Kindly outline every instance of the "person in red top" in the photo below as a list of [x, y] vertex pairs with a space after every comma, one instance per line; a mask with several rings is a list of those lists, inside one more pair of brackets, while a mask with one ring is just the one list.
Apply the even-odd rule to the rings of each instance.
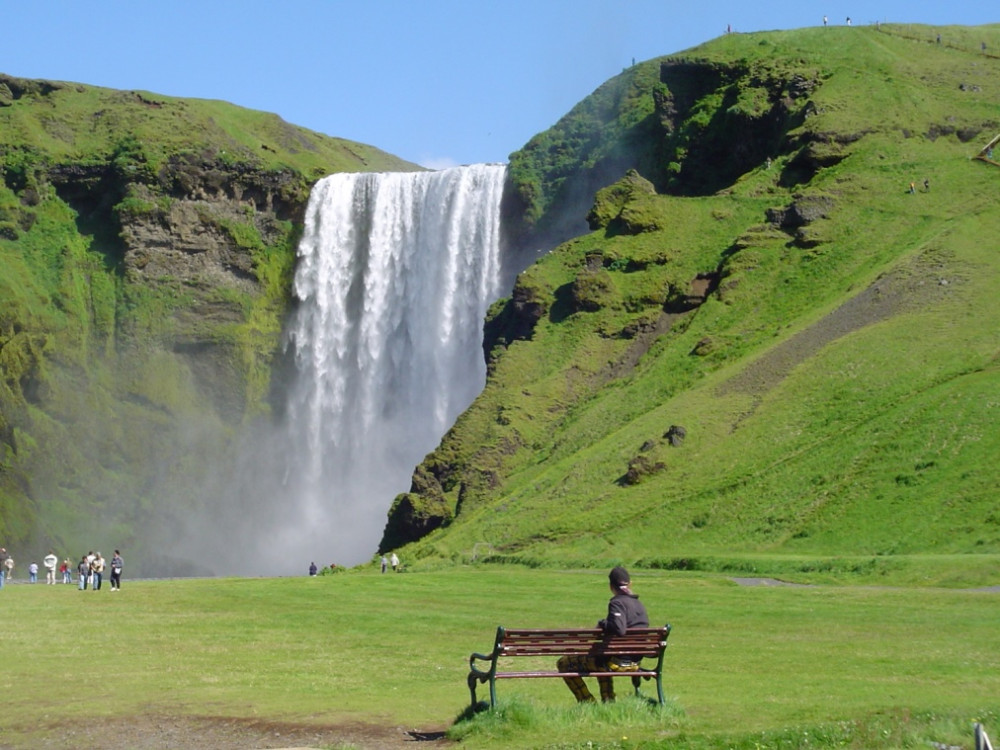
[[[617, 566], [609, 572], [609, 583], [613, 595], [608, 604], [608, 616], [597, 623], [597, 627], [611, 635], [625, 635], [629, 628], [649, 627], [649, 620], [645, 607], [631, 590], [629, 572], [623, 567]], [[588, 655], [562, 656], [557, 663], [557, 669], [562, 672], [591, 671], [634, 671], [639, 667], [638, 661], [622, 657], [596, 657]], [[595, 702], [582, 677], [568, 676], [563, 679], [579, 702]], [[609, 677], [597, 677], [602, 702], [613, 702], [615, 698], [613, 679]]]

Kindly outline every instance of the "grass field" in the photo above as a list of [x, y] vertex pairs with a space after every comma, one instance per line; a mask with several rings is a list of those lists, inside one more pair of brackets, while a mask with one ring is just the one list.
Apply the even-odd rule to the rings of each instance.
[[496, 626], [590, 626], [605, 611], [607, 594], [604, 571], [532, 570], [510, 565], [383, 575], [360, 570], [314, 578], [126, 581], [121, 591], [79, 592], [75, 586], [9, 585], [0, 592], [3, 710], [0, 747], [33, 748], [64, 722], [113, 716], [243, 717], [308, 725], [352, 722], [445, 728], [466, 747], [918, 747], [932, 741], [971, 747], [973, 721], [995, 724], [1000, 717], [1000, 592], [986, 590], [846, 585], [744, 586], [719, 575], [634, 571], [634, 587], [646, 603], [653, 622], [673, 625], [664, 671], [669, 707], [661, 713], [629, 697], [614, 707], [576, 707], [567, 689], [557, 680], [505, 681], [497, 686], [502, 709], [497, 716], [464, 716], [470, 700], [465, 682], [469, 653], [490, 649]]

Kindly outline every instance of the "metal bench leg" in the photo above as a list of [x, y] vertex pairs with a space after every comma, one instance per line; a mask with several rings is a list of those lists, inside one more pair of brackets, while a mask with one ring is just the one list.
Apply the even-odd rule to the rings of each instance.
[[656, 676], [656, 682], [658, 701], [660, 706], [665, 705], [665, 700], [663, 692], [662, 683], [662, 678], [659, 672]]
[[474, 673], [470, 673], [467, 680], [471, 695], [471, 706], [474, 710], [477, 704], [476, 689], [476, 685], [478, 681], [478, 677]]

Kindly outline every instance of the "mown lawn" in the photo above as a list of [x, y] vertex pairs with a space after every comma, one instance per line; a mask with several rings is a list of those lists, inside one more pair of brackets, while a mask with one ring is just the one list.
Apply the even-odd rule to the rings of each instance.
[[[385, 574], [357, 571], [315, 578], [125, 581], [122, 591], [78, 592], [75, 586], [12, 585], [0, 592], [3, 714], [0, 746], [26, 747], [52, 723], [111, 715], [232, 716], [320, 724], [350, 721], [423, 727], [445, 727], [461, 717], [470, 702], [465, 680], [469, 652], [489, 650], [496, 626], [589, 626], [603, 614], [608, 593], [604, 572], [539, 570], [508, 566]], [[453, 734], [472, 747], [602, 746], [655, 747], [901, 747], [933, 740], [969, 746], [973, 720], [1000, 720], [1000, 593], [986, 590], [852, 586], [740, 586], [726, 578], [705, 574], [634, 571], [634, 587], [646, 603], [654, 623], [671, 622], [665, 685], [671, 706], [660, 715], [624, 701], [618, 713], [578, 710], [565, 686], [554, 680], [499, 682], [498, 693], [509, 718], [461, 720]], [[844, 737], [844, 723], [861, 722], [860, 728]], [[514, 718], [518, 712], [535, 716], [524, 724]]]

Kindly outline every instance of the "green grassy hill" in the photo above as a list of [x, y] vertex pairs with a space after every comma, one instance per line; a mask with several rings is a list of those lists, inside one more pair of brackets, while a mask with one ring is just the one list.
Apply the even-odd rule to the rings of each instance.
[[144, 549], [140, 529], [170, 533], [169, 518], [187, 512], [196, 487], [212, 466], [232, 464], [236, 429], [266, 411], [284, 315], [289, 308], [295, 247], [309, 190], [315, 179], [335, 171], [410, 170], [417, 167], [374, 148], [294, 127], [276, 116], [223, 103], [0, 76], [0, 541], [25, 556], [79, 547]]
[[[979, 40], [1000, 49], [1000, 28], [885, 26], [728, 35], [681, 54], [636, 65], [610, 81], [511, 159], [512, 194], [520, 203], [526, 231], [571, 234], [586, 216], [590, 226], [522, 274], [510, 299], [495, 308], [487, 327], [490, 369], [487, 388], [415, 474], [413, 491], [397, 499], [392, 518], [437, 519], [444, 527], [414, 543], [405, 555], [426, 565], [446, 559], [492, 558], [541, 565], [605, 565], [618, 560], [650, 567], [897, 576], [946, 582], [994, 580], [1000, 572], [1000, 470], [994, 458], [1000, 448], [1000, 301], [1000, 168], [972, 158], [999, 132], [1000, 60], [981, 54]], [[408, 541], [407, 526], [390, 519], [383, 547]]]

